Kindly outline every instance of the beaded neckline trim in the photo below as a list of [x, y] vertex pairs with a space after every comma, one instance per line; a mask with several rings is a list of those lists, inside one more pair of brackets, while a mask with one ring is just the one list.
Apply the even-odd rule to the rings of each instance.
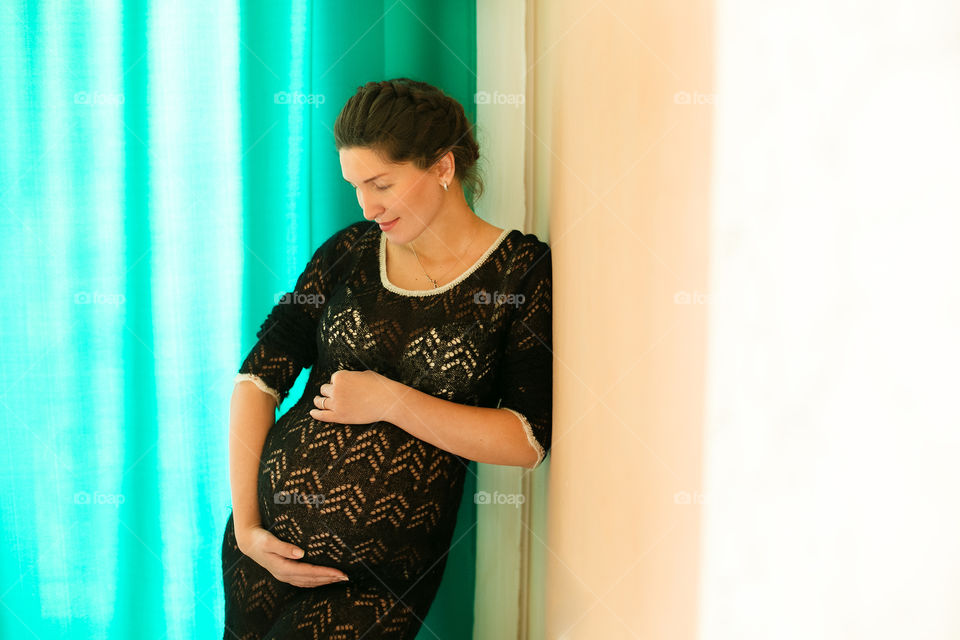
[[408, 296], [426, 296], [439, 294], [449, 290], [464, 280], [480, 267], [512, 230], [504, 229], [497, 238], [478, 259], [473, 265], [453, 280], [437, 288], [424, 290], [412, 290], [399, 287], [388, 280], [386, 269], [386, 258], [385, 251], [386, 235], [381, 231], [379, 243], [378, 257], [381, 283], [387, 289], [398, 294]]

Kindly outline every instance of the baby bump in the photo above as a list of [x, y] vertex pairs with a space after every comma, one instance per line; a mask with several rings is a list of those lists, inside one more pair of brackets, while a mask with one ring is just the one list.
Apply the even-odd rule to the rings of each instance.
[[356, 425], [318, 422], [309, 415], [310, 406], [296, 412], [296, 407], [282, 417], [269, 432], [262, 453], [258, 488], [263, 524], [279, 538], [298, 545], [306, 551], [305, 561], [338, 568], [355, 577], [359, 570], [376, 572], [378, 579], [410, 580], [442, 554], [454, 524], [463, 481], [463, 463], [455, 456], [415, 438], [388, 422]]

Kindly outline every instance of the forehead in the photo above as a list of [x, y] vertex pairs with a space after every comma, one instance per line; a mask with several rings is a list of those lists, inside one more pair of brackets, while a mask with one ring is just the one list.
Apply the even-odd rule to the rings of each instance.
[[378, 153], [368, 148], [353, 147], [351, 148], [344, 148], [339, 151], [340, 160], [343, 177], [350, 181], [362, 181], [379, 174], [395, 171], [403, 167], [389, 162]]

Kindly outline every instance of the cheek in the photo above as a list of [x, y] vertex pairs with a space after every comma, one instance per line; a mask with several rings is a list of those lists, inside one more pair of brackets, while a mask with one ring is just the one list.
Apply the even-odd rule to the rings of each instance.
[[421, 179], [395, 189], [390, 190], [387, 200], [400, 204], [406, 208], [423, 212], [436, 206], [440, 201], [436, 194], [432, 192], [427, 182]]

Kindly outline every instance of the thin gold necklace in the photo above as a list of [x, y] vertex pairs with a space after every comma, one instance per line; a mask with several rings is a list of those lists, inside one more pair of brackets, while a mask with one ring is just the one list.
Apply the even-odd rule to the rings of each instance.
[[[432, 282], [434, 289], [439, 288], [438, 281], [431, 277], [426, 271], [412, 243], [410, 246], [413, 251], [415, 256], [423, 271], [425, 276]], [[475, 232], [471, 241], [464, 250], [461, 255], [456, 262], [460, 262], [462, 258], [475, 241], [479, 232]], [[441, 276], [445, 275], [454, 265], [451, 265]]]

